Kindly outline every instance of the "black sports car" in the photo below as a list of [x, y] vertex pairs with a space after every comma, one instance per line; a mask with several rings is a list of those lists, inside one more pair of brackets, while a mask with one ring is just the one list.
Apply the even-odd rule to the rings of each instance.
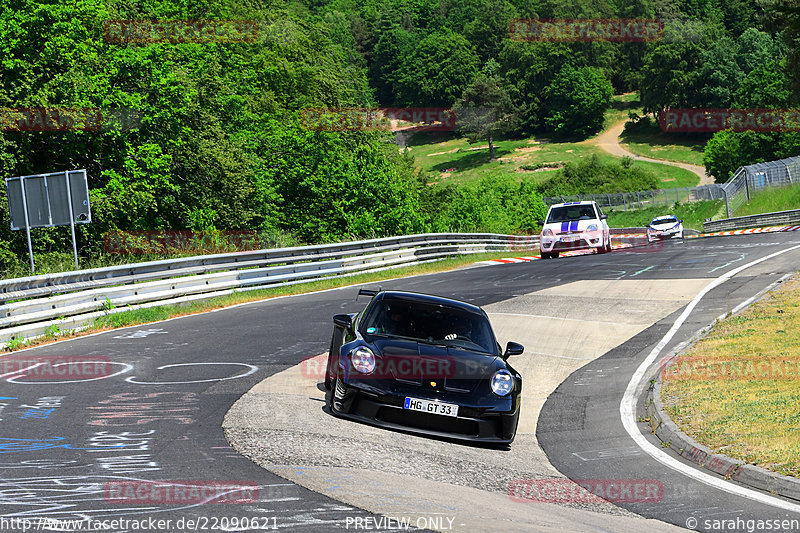
[[504, 353], [496, 340], [486, 313], [477, 306], [455, 300], [424, 294], [394, 291], [362, 291], [358, 292], [373, 297], [361, 313], [334, 315], [333, 320], [335, 325], [325, 374], [326, 402], [332, 414], [385, 427], [444, 437], [498, 444], [510, 444], [514, 439], [518, 422], [522, 384], [521, 376], [506, 361], [508, 356], [521, 354], [524, 346], [510, 341]]

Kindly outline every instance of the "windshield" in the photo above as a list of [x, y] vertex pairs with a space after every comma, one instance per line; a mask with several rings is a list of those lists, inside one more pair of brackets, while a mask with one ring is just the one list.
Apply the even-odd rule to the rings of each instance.
[[422, 342], [494, 354], [496, 350], [496, 344], [488, 320], [482, 315], [455, 308], [396, 299], [383, 299], [374, 305], [365, 318], [361, 330], [363, 334], [409, 339]]
[[662, 224], [673, 223], [671, 224], [677, 223], [677, 219], [674, 217], [663, 217], [661, 218], [655, 218], [651, 221], [651, 225], [655, 225]]
[[584, 220], [595, 219], [596, 217], [593, 207], [589, 204], [584, 205], [577, 205], [553, 207], [550, 211], [546, 223], [548, 224], [579, 220]]

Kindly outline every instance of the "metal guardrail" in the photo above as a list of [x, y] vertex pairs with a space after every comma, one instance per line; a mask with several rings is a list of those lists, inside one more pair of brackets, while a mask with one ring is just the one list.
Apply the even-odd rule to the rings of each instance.
[[705, 233], [750, 228], [762, 226], [767, 226], [790, 225], [800, 224], [800, 210], [785, 211], [729, 218], [704, 223], [703, 228]]
[[538, 243], [538, 236], [522, 236], [491, 234], [422, 234], [335, 244], [220, 254], [151, 262], [5, 280], [0, 281], [0, 295], [5, 303], [0, 306], [0, 343], [13, 339], [41, 335], [54, 326], [60, 329], [78, 327], [103, 315], [135, 308], [207, 298], [237, 291], [272, 287], [283, 284], [308, 282], [325, 276], [343, 276], [436, 260], [447, 256], [516, 249], [529, 249]]
[[45, 296], [90, 288], [168, 278], [184, 275], [199, 274], [217, 271], [265, 266], [272, 264], [288, 264], [311, 261], [317, 259], [352, 256], [367, 251], [376, 252], [395, 249], [404, 245], [431, 244], [452, 244], [460, 242], [499, 242], [503, 239], [524, 241], [525, 236], [511, 236], [495, 234], [477, 234], [424, 234], [312, 246], [238, 252], [139, 263], [4, 280], [0, 280], [0, 302], [40, 296]]

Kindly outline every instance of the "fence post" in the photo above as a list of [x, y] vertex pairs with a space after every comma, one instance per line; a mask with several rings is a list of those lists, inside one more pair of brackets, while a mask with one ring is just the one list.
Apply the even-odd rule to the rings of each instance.
[[731, 213], [730, 209], [729, 196], [727, 190], [723, 187], [723, 192], [725, 201], [726, 211], [726, 218], [731, 218]]
[[746, 171], [744, 174], [744, 178], [746, 194], [747, 201], [750, 201], [750, 194], [749, 185], [748, 174]]

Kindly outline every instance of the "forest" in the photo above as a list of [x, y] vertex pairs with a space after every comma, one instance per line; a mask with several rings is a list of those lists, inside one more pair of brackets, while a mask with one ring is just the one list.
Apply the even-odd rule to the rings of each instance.
[[[357, 131], [321, 131], [303, 126], [303, 113], [310, 108], [452, 108], [457, 111], [481, 106], [493, 110], [492, 119], [439, 135], [467, 135], [473, 140], [542, 136], [556, 140], [584, 139], [600, 131], [613, 94], [638, 92], [644, 113], [631, 118], [630, 128], [656, 124], [657, 113], [669, 108], [790, 108], [797, 105], [799, 12], [797, 0], [765, 3], [751, 0], [605, 0], [570, 2], [563, 0], [308, 0], [291, 2], [228, 0], [0, 0], [0, 174], [3, 178], [73, 169], [88, 170], [93, 223], [78, 226], [79, 253], [85, 258], [103, 254], [103, 235], [113, 230], [253, 230], [268, 245], [286, 245], [437, 231], [534, 232], [545, 208], [542, 198], [548, 190], [569, 191], [572, 183], [598, 183], [604, 193], [635, 189], [653, 180], [622, 165], [574, 164], [544, 185], [497, 176], [464, 185], [438, 184], [415, 164], [413, 153], [399, 147], [392, 132], [376, 129]], [[561, 18], [657, 20], [663, 22], [663, 37], [645, 42], [520, 41], [509, 30], [514, 20]], [[708, 172], [723, 181], [740, 165], [800, 154], [800, 132], [725, 131], [706, 135], [704, 162]], [[21, 128], [18, 113], [30, 110], [94, 110], [106, 118], [101, 127]], [[0, 195], [0, 273], [26, 262], [27, 248], [24, 232], [10, 230], [6, 191]], [[71, 247], [68, 227], [35, 229], [33, 243], [36, 254], [64, 253]], [[173, 21], [221, 21], [219, 38], [176, 38]], [[162, 21], [156, 36], [120, 30], [129, 21]]]

